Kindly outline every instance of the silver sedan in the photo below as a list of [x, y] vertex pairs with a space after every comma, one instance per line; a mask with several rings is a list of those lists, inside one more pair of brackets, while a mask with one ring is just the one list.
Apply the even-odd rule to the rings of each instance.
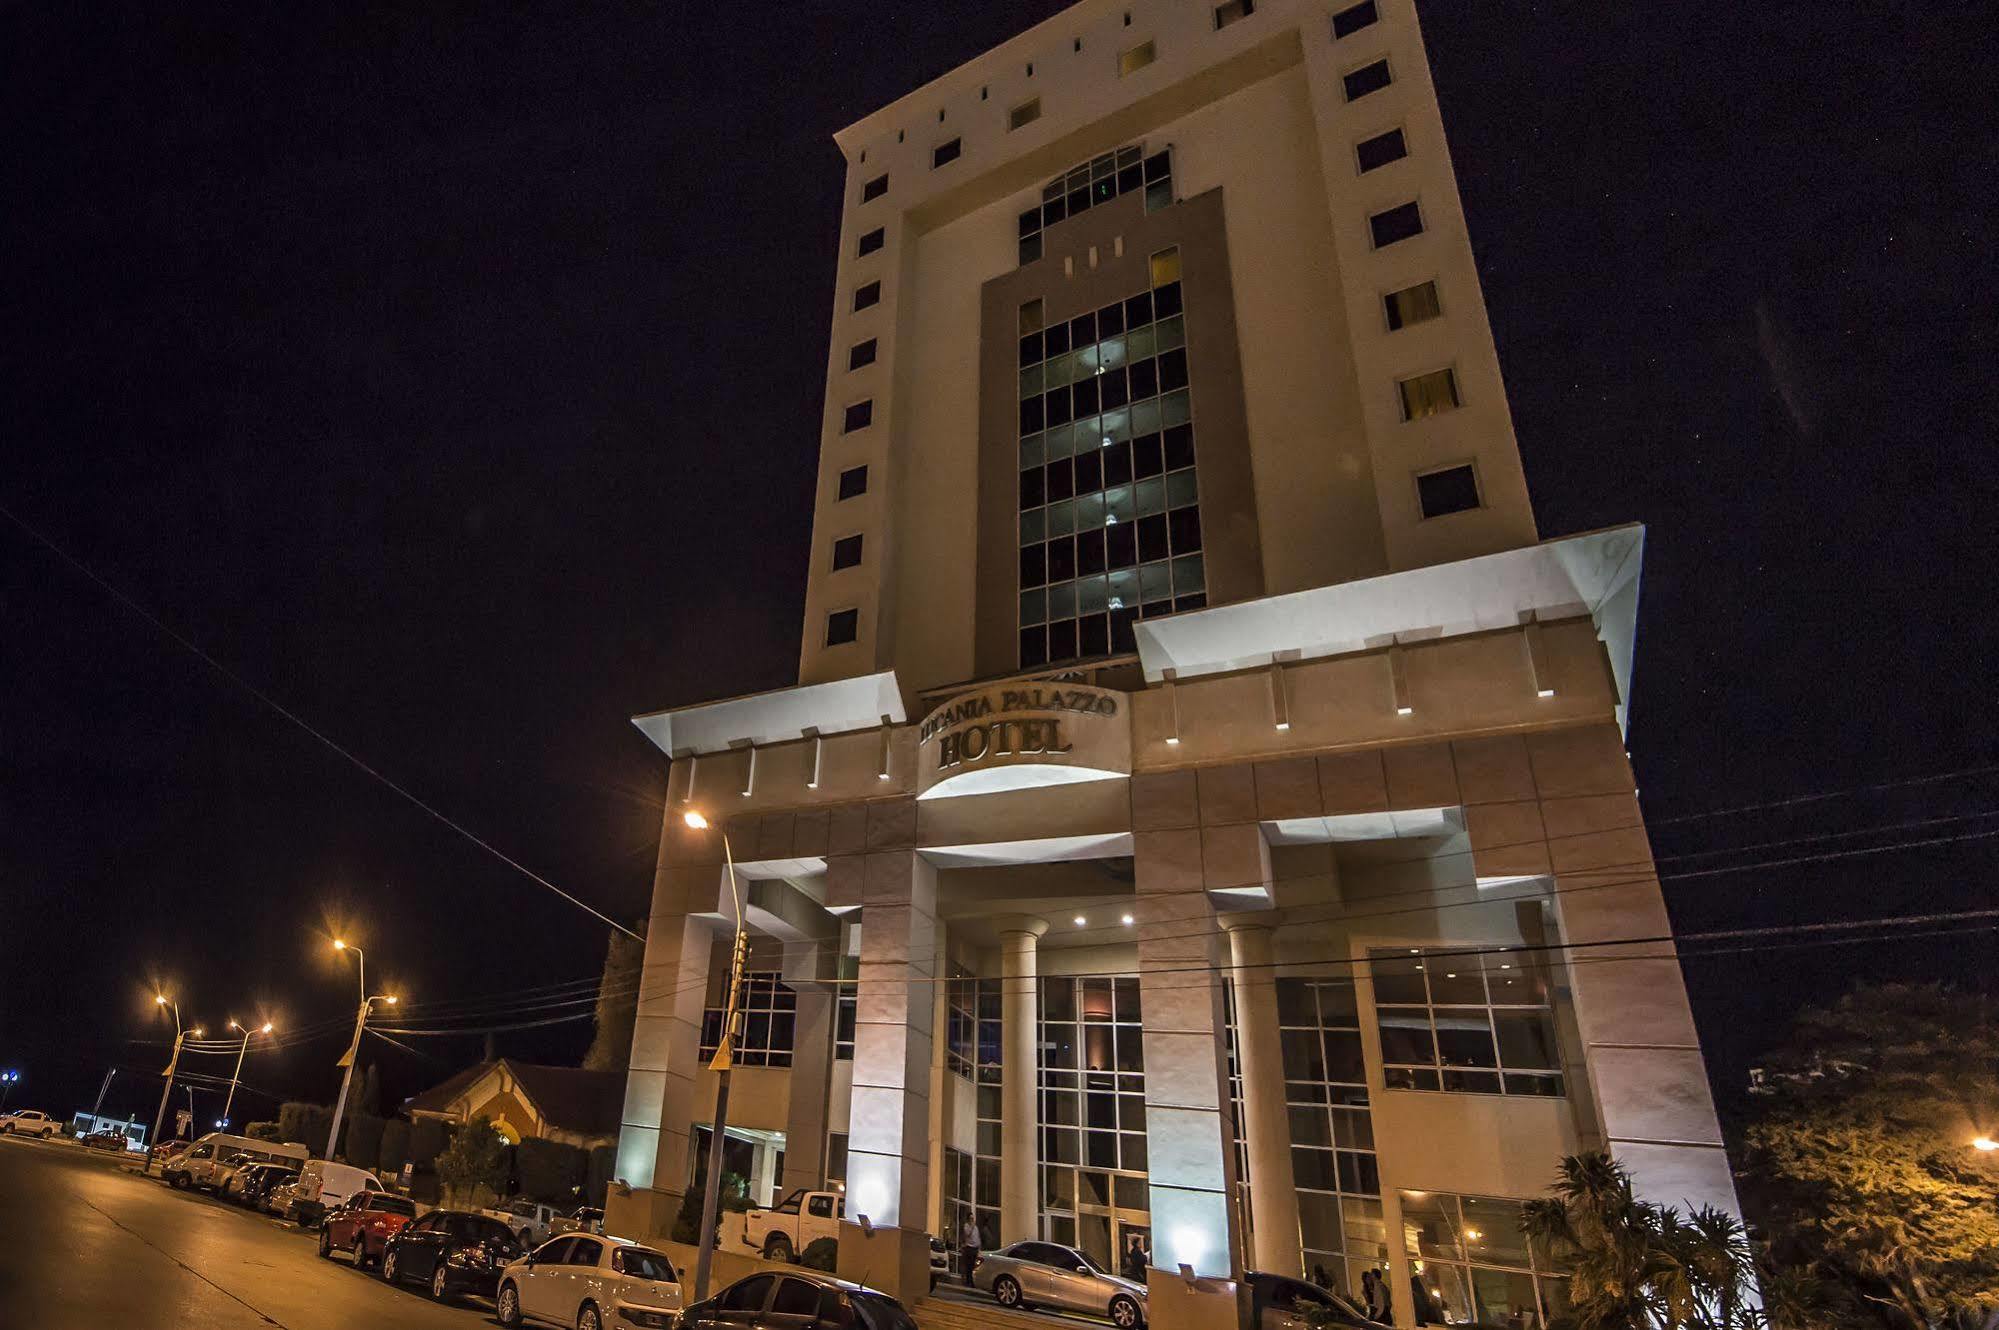
[[975, 1286], [992, 1294], [1003, 1307], [1048, 1306], [1108, 1317], [1115, 1325], [1131, 1330], [1144, 1325], [1147, 1293], [1145, 1285], [1099, 1269], [1081, 1252], [1063, 1245], [1038, 1241], [1023, 1241], [984, 1255], [972, 1274]]

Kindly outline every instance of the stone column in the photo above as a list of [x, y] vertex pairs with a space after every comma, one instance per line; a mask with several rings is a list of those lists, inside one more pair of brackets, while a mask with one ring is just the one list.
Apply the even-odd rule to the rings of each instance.
[[[935, 954], [936, 876], [933, 868], [912, 847], [866, 854], [864, 866], [856, 1048], [853, 1072], [846, 1221], [842, 1223], [838, 1266], [841, 1277], [865, 1281], [911, 1304], [928, 1292], [929, 1244], [923, 1228], [928, 1194], [929, 1073]], [[906, 809], [907, 839], [913, 843], [914, 800], [898, 800]], [[879, 843], [876, 831], [877, 805], [869, 805], [869, 842]]]
[[929, 1184], [925, 1212], [925, 1227], [929, 1233], [944, 1236], [947, 1242], [955, 1243], [955, 1237], [945, 1232], [944, 1213], [945, 1170], [944, 1152], [948, 1138], [947, 1043], [949, 1004], [946, 927], [941, 921], [936, 924], [932, 993], [932, 1031], [929, 1079]]
[[1001, 1121], [1001, 1215], [999, 1240], [1002, 1245], [1039, 1237], [1038, 1038], [1038, 938], [1049, 929], [1046, 919], [1013, 914], [994, 920], [1000, 939], [1002, 1012]]
[[1387, 1266], [1386, 1278], [1389, 1286], [1393, 1324], [1399, 1327], [1415, 1327], [1417, 1323], [1411, 1279], [1413, 1272], [1407, 1249], [1407, 1241], [1399, 1192], [1393, 1186], [1384, 1186], [1382, 1198]]
[[1243, 1131], [1246, 1144], [1251, 1211], [1253, 1262], [1257, 1269], [1303, 1278], [1299, 1211], [1292, 1164], [1272, 943], [1273, 916], [1261, 915], [1248, 918], [1224, 916], [1222, 922], [1229, 931], [1236, 1030], [1236, 1046], [1243, 1082]]
[[838, 927], [818, 936], [784, 943], [782, 962], [784, 980], [796, 993], [792, 1062], [790, 1071], [782, 1191], [822, 1188], [825, 1181], [825, 1160], [836, 994], [831, 982], [837, 967]]

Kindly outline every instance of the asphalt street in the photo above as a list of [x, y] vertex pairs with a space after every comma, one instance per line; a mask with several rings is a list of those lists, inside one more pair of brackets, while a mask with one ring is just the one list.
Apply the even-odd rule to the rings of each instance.
[[118, 1157], [88, 1153], [66, 1142], [34, 1142], [0, 1137], [0, 1327], [32, 1326], [47, 1330], [367, 1330], [379, 1327], [468, 1330], [498, 1324], [484, 1301], [438, 1306], [416, 1287], [390, 1288], [369, 1272], [317, 1257], [316, 1234], [137, 1175]]

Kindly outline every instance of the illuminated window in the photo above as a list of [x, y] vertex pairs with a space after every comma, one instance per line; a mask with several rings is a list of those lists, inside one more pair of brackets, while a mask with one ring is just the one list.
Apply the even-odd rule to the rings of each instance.
[[850, 956], [842, 956], [839, 963], [839, 979], [835, 1007], [835, 1030], [834, 1059], [852, 1060], [855, 1054], [858, 1002], [857, 984], [858, 972], [858, 959]]
[[1037, 120], [1042, 112], [1040, 100], [1037, 96], [1013, 108], [1009, 114], [1009, 131], [1017, 130]]
[[1375, 0], [1365, 0], [1335, 14], [1332, 20], [1334, 40], [1340, 40], [1378, 22], [1379, 14]]
[[1214, 27], [1218, 31], [1242, 19], [1249, 17], [1254, 11], [1254, 0], [1228, 0], [1228, 2], [1214, 6]]
[[1181, 263], [1179, 250], [1175, 247], [1154, 254], [1150, 257], [1149, 264], [1151, 283], [1155, 289], [1171, 283], [1177, 283], [1181, 277]]
[[1569, 1307], [1567, 1272], [1522, 1231], [1520, 1200], [1403, 1190], [1401, 1198], [1406, 1249], [1417, 1284], [1433, 1303], [1432, 1316], [1418, 1303], [1418, 1319], [1426, 1322], [1547, 1325]]
[[853, 371], [874, 363], [877, 355], [877, 340], [872, 337], [850, 347], [849, 370]]
[[962, 138], [955, 138], [933, 148], [933, 170], [957, 159], [962, 153]]
[[863, 535], [855, 534], [836, 540], [832, 548], [832, 569], [836, 571], [859, 565], [862, 559], [863, 547]]
[[858, 609], [849, 608], [831, 613], [827, 617], [826, 646], [831, 646], [851, 643], [857, 640], [858, 618]]
[[1042, 257], [1044, 231], [1065, 219], [1128, 193], [1143, 190], [1146, 212], [1156, 211], [1172, 203], [1170, 148], [1146, 157], [1138, 145], [1129, 145], [1075, 167], [1044, 185], [1040, 204], [1019, 214], [1018, 257], [1022, 266]]
[[1372, 62], [1348, 73], [1342, 78], [1346, 101], [1353, 102], [1389, 86], [1392, 81], [1388, 61], [1384, 58]]
[[862, 190], [861, 200], [864, 204], [887, 193], [889, 176], [885, 173], [865, 183]]
[[843, 432], [852, 432], [868, 427], [872, 422], [872, 399], [866, 399], [846, 406], [843, 417]]
[[1385, 1081], [1389, 1088], [1470, 1093], [1559, 1096], [1564, 1092], [1553, 1014], [1543, 974], [1501, 953], [1413, 956], [1378, 950], [1370, 954]]
[[879, 250], [883, 247], [885, 236], [885, 228], [877, 227], [859, 237], [857, 248], [857, 256], [863, 257]]
[[837, 498], [843, 501], [866, 494], [868, 483], [868, 469], [865, 464], [840, 471], [837, 484]]
[[1454, 373], [1450, 368], [1444, 368], [1397, 382], [1402, 418], [1406, 423], [1456, 409], [1461, 405]]
[[[1041, 1133], [1042, 1236], [1051, 1242], [1082, 1246], [1078, 1230], [1084, 1216], [1116, 1212], [1139, 1218], [1149, 1213], [1143, 1048], [1137, 978], [1062, 977], [1040, 980], [1038, 1081]], [[1115, 1260], [1114, 1253], [1105, 1252], [1100, 1259]]]
[[828, 1135], [826, 1159], [826, 1179], [828, 1186], [845, 1183], [847, 1172], [849, 1133], [832, 1132]]
[[874, 280], [856, 289], [853, 302], [853, 309], [858, 312], [879, 303], [881, 295], [881, 284], [879, 280]]
[[[777, 972], [751, 972], [745, 975], [740, 997], [742, 1024], [734, 1055], [737, 1065], [790, 1067], [792, 1059], [796, 1003], [796, 993], [782, 982]], [[715, 1055], [720, 1041], [726, 1008], [718, 1004], [704, 1010], [700, 1056], [704, 1062]]]
[[1118, 59], [1119, 77], [1127, 76], [1153, 63], [1156, 59], [1156, 44], [1149, 40], [1121, 53]]
[[1380, 249], [1421, 234], [1424, 228], [1419, 206], [1412, 201], [1370, 216], [1369, 221], [1371, 237], [1375, 248]]
[[1404, 133], [1399, 127], [1364, 140], [1356, 145], [1356, 158], [1360, 173], [1366, 173], [1406, 157], [1408, 153]]
[[1430, 280], [1388, 294], [1383, 298], [1388, 328], [1394, 331], [1439, 317], [1441, 311], [1439, 296], [1435, 280]]
[[1468, 463], [1417, 475], [1418, 495], [1422, 516], [1427, 519], [1480, 508], [1481, 501], [1474, 468]]

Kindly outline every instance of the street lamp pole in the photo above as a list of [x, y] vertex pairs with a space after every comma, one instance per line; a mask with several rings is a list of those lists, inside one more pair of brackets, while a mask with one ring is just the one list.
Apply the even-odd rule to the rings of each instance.
[[20, 1079], [20, 1073], [14, 1070], [10, 1070], [4, 1073], [0, 1073], [0, 1111], [4, 1111], [7, 1100], [11, 1093], [12, 1085]]
[[[164, 1126], [164, 1116], [185, 1037], [178, 1011], [177, 1003], [161, 994], [156, 996], [156, 1005], [170, 1009], [175, 1023], [176, 1032], [168, 1067], [161, 1073], [164, 1079], [161, 1097], [153, 1130], [148, 1143], [147, 1157], [141, 1171], [148, 1173], [158, 1147], [159, 1138]], [[193, 1032], [198, 1038], [203, 1032], [197, 1026]]]
[[[715, 1114], [709, 1147], [696, 1267], [694, 1294], [696, 1302], [707, 1298], [717, 1227], [733, 1052], [740, 1016], [739, 1001], [746, 960], [747, 939], [742, 904], [733, 865], [732, 849], [725, 830], [721, 831], [727, 872], [736, 918], [736, 931], [732, 953], [727, 1000], [717, 1051], [709, 1066], [718, 1077]], [[689, 827], [699, 830], [707, 829], [710, 823], [698, 812], [690, 810], [683, 817]]]
[[[247, 1050], [247, 1043], [253, 1031], [240, 1025], [232, 1019], [229, 1023], [231, 1027], [242, 1031], [242, 1040], [239, 1046], [239, 1055], [225, 1101], [225, 1106], [221, 1116], [225, 1127], [229, 1124], [230, 1114], [234, 1094], [240, 1079], [240, 1073]], [[268, 1035], [273, 1031], [273, 1024], [267, 1021], [256, 1032]]]
[[360, 1044], [372, 1003], [378, 1000], [394, 1006], [398, 1000], [397, 996], [366, 995], [365, 972], [365, 959], [362, 949], [337, 939], [332, 943], [336, 951], [351, 952], [357, 957], [360, 999], [352, 1042], [338, 1064], [345, 1068], [324, 1156], [329, 1161], [333, 1159]]
[[115, 1077], [117, 1068], [109, 1069], [100, 1086], [100, 1090], [93, 1105], [91, 1115], [93, 1122], [100, 1114], [102, 1102], [111, 1082]]

